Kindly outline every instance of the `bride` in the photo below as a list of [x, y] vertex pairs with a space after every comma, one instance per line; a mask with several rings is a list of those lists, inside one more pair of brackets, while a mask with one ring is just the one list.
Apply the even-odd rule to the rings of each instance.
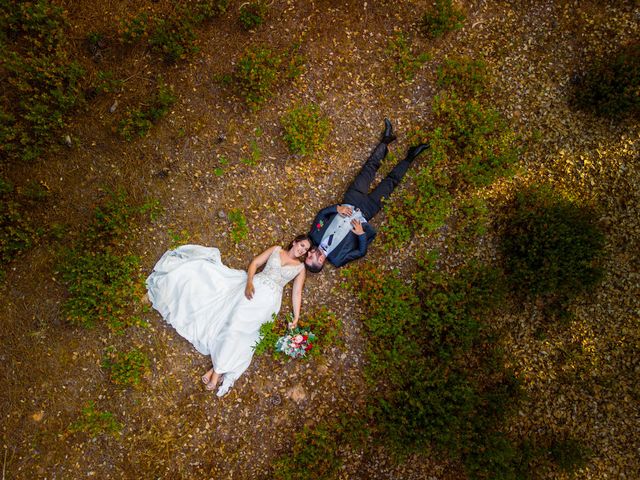
[[[214, 390], [222, 377], [223, 381], [217, 392], [218, 397], [225, 395], [251, 362], [254, 346], [259, 337], [260, 326], [271, 319], [280, 309], [283, 289], [288, 282], [294, 279], [292, 294], [293, 320], [289, 327], [296, 327], [299, 318], [305, 273], [304, 264], [301, 259], [312, 245], [307, 235], [298, 235], [284, 251], [278, 246], [271, 247], [253, 259], [246, 272], [229, 268], [222, 263], [219, 249], [195, 245], [187, 245], [165, 252], [146, 281], [149, 299], [165, 320], [169, 323], [201, 353], [212, 357], [212, 367], [202, 378], [207, 390]], [[263, 266], [263, 271], [256, 273]]]

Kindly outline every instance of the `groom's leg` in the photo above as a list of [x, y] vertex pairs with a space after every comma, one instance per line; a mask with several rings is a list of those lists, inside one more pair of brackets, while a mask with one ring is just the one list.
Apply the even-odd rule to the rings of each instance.
[[[388, 151], [388, 146], [384, 143], [379, 143], [365, 163], [358, 174], [348, 188], [344, 198], [344, 202], [354, 204], [348, 200], [348, 197], [356, 192], [366, 195], [370, 191], [370, 186], [375, 177], [376, 172], [380, 166], [381, 162], [385, 157]], [[355, 196], [359, 198], [359, 194]]]
[[406, 158], [397, 164], [392, 170], [369, 195], [369, 197], [378, 207], [373, 215], [378, 212], [382, 205], [382, 200], [388, 198], [400, 182], [407, 172], [411, 164]]

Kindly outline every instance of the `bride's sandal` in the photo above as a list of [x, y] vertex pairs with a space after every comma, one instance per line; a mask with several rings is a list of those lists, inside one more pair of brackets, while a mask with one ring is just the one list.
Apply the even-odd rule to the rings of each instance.
[[204, 374], [201, 378], [202, 382], [206, 385], [208, 385], [214, 372], [213, 369], [210, 369], [209, 371]]

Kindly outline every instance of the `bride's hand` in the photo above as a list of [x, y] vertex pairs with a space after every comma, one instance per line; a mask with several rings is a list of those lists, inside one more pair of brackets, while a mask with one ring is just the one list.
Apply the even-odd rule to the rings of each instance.
[[251, 300], [255, 291], [254, 287], [252, 282], [247, 282], [245, 289], [245, 295], [247, 299]]
[[297, 325], [298, 321], [297, 319], [292, 322], [289, 322], [288, 324], [288, 328], [291, 330], [295, 329]]

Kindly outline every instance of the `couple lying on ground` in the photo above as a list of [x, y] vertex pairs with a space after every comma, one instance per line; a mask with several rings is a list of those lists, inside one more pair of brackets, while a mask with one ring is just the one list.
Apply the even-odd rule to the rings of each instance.
[[283, 288], [293, 279], [292, 303], [294, 320], [288, 326], [294, 329], [299, 319], [306, 270], [312, 273], [320, 272], [326, 262], [339, 267], [366, 254], [369, 243], [374, 239], [376, 232], [368, 222], [381, 208], [383, 199], [388, 198], [406, 173], [411, 163], [428, 145], [423, 144], [409, 148], [406, 157], [370, 192], [370, 186], [381, 163], [388, 151], [388, 144], [396, 139], [390, 121], [385, 118], [385, 130], [379, 143], [345, 193], [342, 204], [327, 207], [318, 213], [308, 234], [299, 235], [284, 249], [274, 246], [266, 250], [252, 260], [246, 272], [229, 268], [222, 263], [219, 249], [195, 245], [187, 245], [165, 252], [146, 281], [149, 299], [165, 320], [169, 323], [201, 353], [212, 357], [212, 367], [202, 378], [207, 390], [214, 390], [222, 378], [222, 384], [217, 391], [218, 396], [224, 396], [250, 364], [262, 324], [269, 321], [280, 310]]

